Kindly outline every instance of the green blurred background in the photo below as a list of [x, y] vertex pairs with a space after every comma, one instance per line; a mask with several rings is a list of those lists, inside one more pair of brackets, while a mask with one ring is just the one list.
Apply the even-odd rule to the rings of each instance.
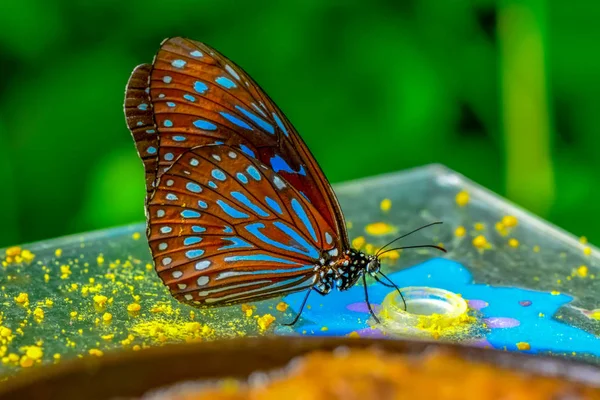
[[519, 1], [401, 0], [294, 1], [154, 0], [138, 1], [8, 0], [0, 14], [0, 189], [0, 247], [143, 220], [144, 189], [143, 170], [124, 122], [122, 107], [125, 84], [134, 65], [150, 61], [163, 38], [180, 35], [211, 44], [244, 68], [271, 95], [302, 134], [332, 183], [439, 161], [577, 235], [587, 235], [591, 241], [600, 241], [600, 226], [595, 212], [600, 199], [600, 51], [600, 1], [523, 0]]

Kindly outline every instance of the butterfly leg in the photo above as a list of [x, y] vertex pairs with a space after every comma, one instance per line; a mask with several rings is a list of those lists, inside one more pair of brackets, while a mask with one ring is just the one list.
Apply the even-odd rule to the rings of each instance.
[[381, 274], [384, 278], [390, 282], [391, 283], [387, 283], [380, 280], [376, 275], [372, 275], [376, 281], [387, 287], [395, 288], [398, 292], [403, 302], [404, 307], [404, 311], [406, 311], [407, 307], [405, 299], [397, 285], [388, 277], [380, 271], [379, 270], [379, 274]]
[[380, 323], [380, 321], [375, 314], [369, 301], [368, 294], [367, 284], [366, 280], [366, 276], [364, 274], [362, 275], [363, 281], [364, 290], [365, 296], [365, 300], [368, 306], [368, 308], [371, 314], [377, 323]]
[[299, 311], [291, 323], [285, 323], [281, 325], [288, 326], [293, 326], [298, 320], [301, 315], [304, 308], [306, 304], [308, 298], [310, 294], [313, 289], [313, 287], [310, 287], [307, 291], [302, 303], [301, 307]]

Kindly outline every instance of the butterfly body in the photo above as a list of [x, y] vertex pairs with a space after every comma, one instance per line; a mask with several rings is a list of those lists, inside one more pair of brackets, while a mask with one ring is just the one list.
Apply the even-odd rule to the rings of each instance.
[[377, 278], [380, 268], [378, 257], [351, 249], [342, 212], [333, 190], [312, 154], [292, 125], [275, 104], [241, 68], [207, 45], [183, 38], [172, 38], [163, 42], [152, 64], [144, 64], [135, 68], [126, 88], [125, 103], [126, 121], [144, 165], [146, 177], [146, 195], [147, 235], [157, 273], [178, 300], [200, 307], [218, 306], [266, 299], [302, 290], [313, 291], [325, 295], [335, 288], [341, 291], [347, 290], [362, 279], [366, 291], [366, 274]]

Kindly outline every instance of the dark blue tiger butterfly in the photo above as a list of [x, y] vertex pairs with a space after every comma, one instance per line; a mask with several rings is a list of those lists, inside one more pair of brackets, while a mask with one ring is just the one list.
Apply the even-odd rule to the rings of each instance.
[[[368, 300], [365, 275], [370, 275], [383, 284], [398, 289], [380, 270], [379, 257], [386, 246], [373, 256], [350, 248], [343, 215], [333, 190], [313, 156], [295, 129], [274, 103], [244, 71], [215, 50], [202, 43], [178, 37], [165, 40], [151, 65], [144, 64], [135, 68], [127, 85], [125, 99], [126, 120], [145, 168], [147, 193], [146, 199], [147, 233], [157, 273], [177, 300], [201, 307], [225, 305], [268, 298], [297, 291], [308, 290], [301, 309], [292, 323], [296, 322], [312, 289], [324, 296], [333, 289], [346, 290], [362, 279], [369, 308], [376, 319]], [[379, 281], [380, 274], [387, 282]]]

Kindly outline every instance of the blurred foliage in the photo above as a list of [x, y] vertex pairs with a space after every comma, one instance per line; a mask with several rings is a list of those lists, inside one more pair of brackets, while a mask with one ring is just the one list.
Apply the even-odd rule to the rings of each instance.
[[600, 3], [588, 1], [574, 3], [552, 0], [491, 1], [487, 0], [260, 1], [206, 0], [136, 1], [8, 0], [0, 14], [0, 178], [2, 182], [0, 246], [143, 220], [144, 183], [141, 165], [125, 125], [122, 109], [124, 86], [134, 65], [150, 61], [163, 38], [180, 35], [211, 44], [248, 71], [281, 107], [302, 134], [332, 183], [435, 162], [443, 163], [572, 232], [599, 242], [600, 230], [595, 211], [600, 201], [600, 120], [599, 116], [600, 54], [595, 50], [600, 36]]

